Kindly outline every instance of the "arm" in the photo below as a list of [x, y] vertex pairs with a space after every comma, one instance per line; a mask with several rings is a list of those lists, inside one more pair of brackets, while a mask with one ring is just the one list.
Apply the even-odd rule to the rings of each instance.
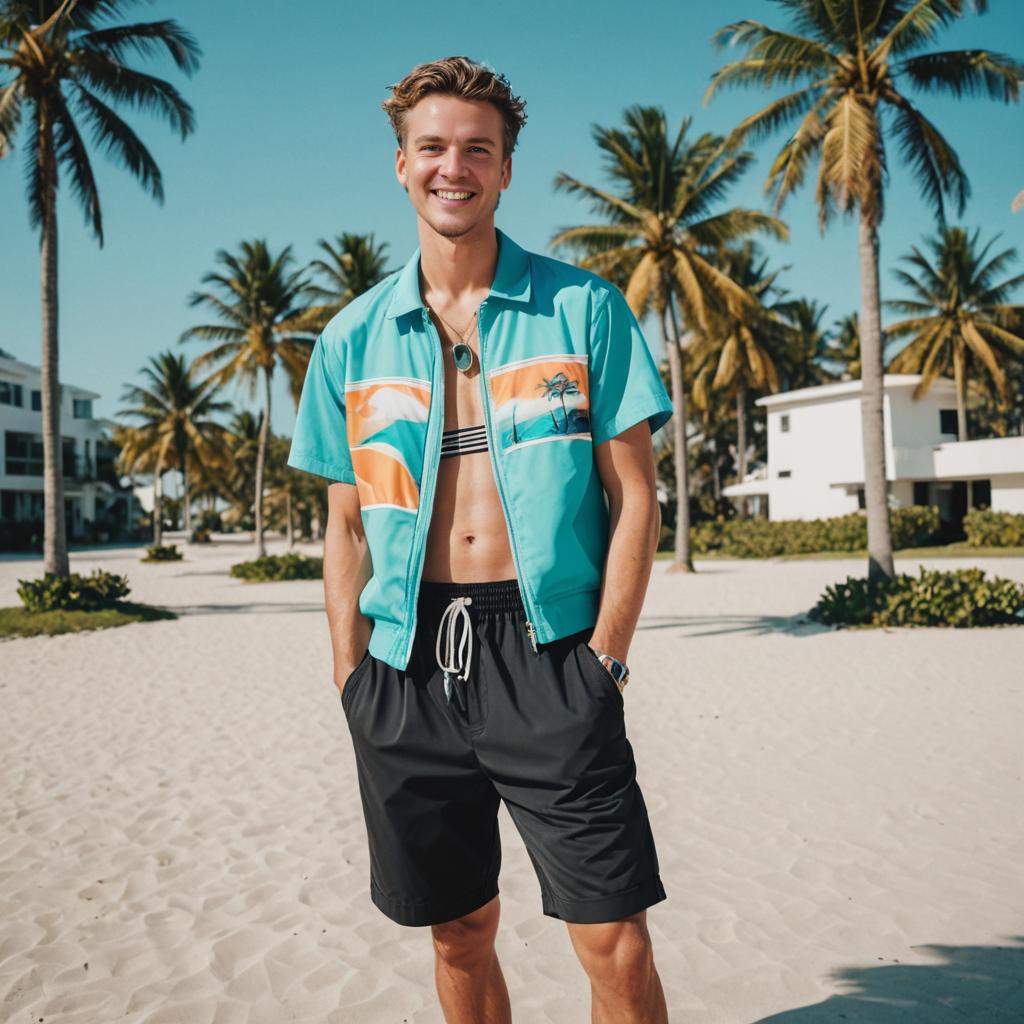
[[328, 485], [328, 520], [325, 531], [323, 577], [326, 610], [329, 624], [333, 656], [333, 679], [339, 691], [364, 654], [369, 643], [372, 623], [359, 609], [358, 601], [361, 591], [372, 575], [372, 565], [360, 515], [360, 504], [357, 489], [353, 484], [337, 482]]
[[647, 420], [642, 420], [609, 440], [594, 447], [594, 454], [600, 479], [609, 499], [609, 545], [602, 581], [599, 615], [590, 645], [626, 663], [632, 637], [643, 606], [661, 526], [660, 510], [656, 495], [656, 478], [650, 429]]

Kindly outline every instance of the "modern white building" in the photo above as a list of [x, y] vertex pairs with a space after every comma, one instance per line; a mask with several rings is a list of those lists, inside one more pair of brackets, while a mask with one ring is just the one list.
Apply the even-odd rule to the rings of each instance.
[[[93, 402], [101, 396], [73, 385], [61, 385], [61, 424], [66, 525], [69, 539], [86, 538], [91, 523], [112, 534], [130, 528], [134, 507], [129, 493], [120, 488], [114, 465], [116, 454], [110, 440], [110, 422], [94, 417]], [[0, 349], [0, 443], [3, 449], [0, 464], [0, 523], [13, 524], [41, 523], [43, 516], [43, 455], [40, 368], [22, 362]]]
[[[939, 378], [920, 400], [911, 396], [920, 379], [919, 374], [884, 376], [884, 421], [886, 466], [890, 506], [937, 505], [944, 523], [957, 527], [969, 507], [987, 506], [994, 510], [1024, 513], [1024, 436], [958, 442], [955, 382]], [[864, 477], [861, 420], [861, 384], [859, 380], [811, 387], [759, 398], [755, 404], [766, 408], [768, 462], [759, 479], [752, 478], [722, 489], [726, 497], [757, 496], [766, 501], [771, 520], [824, 518], [846, 514], [864, 506]]]

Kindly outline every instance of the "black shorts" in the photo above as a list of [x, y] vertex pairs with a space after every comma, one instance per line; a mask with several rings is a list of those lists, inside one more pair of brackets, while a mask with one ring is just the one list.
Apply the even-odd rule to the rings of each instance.
[[[422, 582], [418, 605], [417, 629], [409, 665], [402, 672], [367, 653], [343, 686], [342, 703], [353, 741], [369, 845], [371, 901], [399, 924], [423, 926], [453, 920], [481, 907], [497, 894], [501, 852], [496, 812], [502, 799], [523, 839], [539, 879], [544, 914], [570, 922], [589, 923], [619, 920], [666, 898], [644, 800], [636, 780], [633, 752], [625, 733], [623, 699], [613, 679], [587, 644], [594, 627], [532, 648], [516, 580], [468, 584]], [[468, 666], [465, 681], [449, 675], [450, 699], [440, 664]], [[444, 617], [454, 597], [471, 598], [463, 612], [456, 606]], [[434, 646], [441, 634], [440, 660]]]

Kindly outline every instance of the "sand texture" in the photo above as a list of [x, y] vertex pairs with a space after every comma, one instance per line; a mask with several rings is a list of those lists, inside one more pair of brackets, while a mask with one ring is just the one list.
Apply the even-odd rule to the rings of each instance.
[[[694, 576], [669, 575], [658, 562], [632, 650], [625, 711], [669, 897], [648, 916], [673, 1021], [691, 1024], [883, 1024], [1024, 1021], [1024, 629], [835, 631], [800, 621], [825, 584], [865, 570], [861, 560], [776, 562], [700, 561]], [[75, 554], [73, 569], [105, 568], [129, 574], [134, 598], [176, 608], [182, 618], [84, 634], [0, 642], [0, 1021], [16, 1024], [439, 1024], [428, 930], [398, 927], [373, 907], [368, 898], [369, 863], [348, 730], [331, 678], [320, 582], [247, 585], [228, 577], [227, 568], [253, 551], [237, 541], [189, 548], [184, 562], [143, 566], [133, 548]], [[561, 922], [541, 916], [538, 884], [518, 835], [503, 810], [502, 926], [499, 947], [517, 1022], [579, 1024], [589, 1021], [589, 990]], [[0, 605], [16, 605], [16, 578], [41, 574], [40, 561], [0, 561]], [[1024, 559], [989, 559], [978, 565], [1024, 581]]]

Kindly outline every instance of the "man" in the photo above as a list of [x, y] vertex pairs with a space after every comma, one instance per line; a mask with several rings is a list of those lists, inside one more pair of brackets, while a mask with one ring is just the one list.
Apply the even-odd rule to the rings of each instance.
[[462, 56], [415, 67], [384, 104], [398, 139], [394, 169], [417, 214], [420, 248], [405, 267], [354, 301], [330, 322], [312, 351], [289, 463], [331, 479], [324, 553], [324, 584], [337, 684], [353, 741], [370, 850], [372, 901], [399, 924], [432, 926], [439, 997], [447, 1022], [510, 1022], [509, 995], [495, 954], [500, 856], [497, 810], [502, 799], [522, 836], [541, 884], [543, 913], [566, 921], [573, 946], [591, 982], [595, 1022], [664, 1022], [667, 1014], [646, 924], [646, 908], [666, 897], [623, 716], [626, 657], [646, 591], [660, 524], [650, 435], [671, 416], [671, 405], [640, 331], [620, 292], [599, 277], [523, 249], [494, 227], [494, 212], [511, 179], [511, 154], [526, 114], [504, 78]]

